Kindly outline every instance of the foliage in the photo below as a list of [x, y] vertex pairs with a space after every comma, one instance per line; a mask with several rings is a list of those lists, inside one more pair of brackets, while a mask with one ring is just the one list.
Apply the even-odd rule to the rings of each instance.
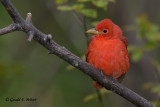
[[[84, 102], [88, 102], [94, 99], [97, 99], [98, 98], [98, 94], [97, 93], [93, 93], [87, 96], [83, 99]], [[110, 93], [111, 91], [105, 89], [101, 89], [100, 91], [99, 89], [101, 96], [102, 94], [102, 97], [106, 94]]]
[[56, 0], [56, 2], [58, 5], [57, 9], [63, 11], [76, 11], [76, 12], [81, 14], [87, 17], [93, 18], [97, 18], [97, 10], [96, 10], [92, 8], [88, 8], [89, 6], [87, 5], [91, 5], [93, 8], [93, 6], [99, 8], [106, 10], [107, 8], [108, 3], [111, 2], [115, 2], [115, 0], [77, 0], [77, 3], [76, 3], [72, 5], [67, 5], [62, 3], [66, 3], [66, 0]]
[[137, 36], [141, 41], [142, 39], [146, 41], [145, 42], [143, 46], [138, 46], [130, 45], [128, 48], [129, 52], [131, 52], [132, 53], [131, 58], [134, 62], [136, 62], [140, 60], [140, 59], [143, 55], [143, 53], [155, 50], [157, 48], [158, 48], [160, 40], [160, 30], [158, 25], [152, 23], [148, 20], [146, 15], [143, 15], [139, 17], [136, 20], [137, 26], [138, 27], [137, 31], [138, 30], [137, 34], [138, 32]]
[[[129, 52], [133, 53], [131, 55], [131, 57], [132, 61], [136, 62], [140, 60], [143, 55], [148, 52], [150, 52], [154, 53], [155, 50], [160, 46], [159, 41], [160, 43], [160, 27], [156, 24], [153, 23], [149, 21], [146, 15], [143, 15], [139, 17], [136, 20], [136, 21], [138, 29], [137, 36], [139, 40], [143, 40], [145, 41], [143, 45], [144, 46], [140, 46], [130, 45], [128, 48]], [[143, 86], [143, 89], [147, 89], [150, 90], [151, 93], [156, 93], [160, 98], [160, 85], [158, 84], [149, 83], [145, 83]], [[153, 58], [151, 60], [153, 65], [156, 69], [157, 74], [158, 74], [157, 76], [159, 79], [160, 75], [160, 64], [158, 60], [159, 59]], [[158, 101], [153, 101], [153, 103], [159, 107], [160, 106], [160, 102]], [[156, 54], [159, 55], [158, 51]]]
[[58, 4], [62, 4], [67, 2], [69, 0], [56, 0], [57, 5]]

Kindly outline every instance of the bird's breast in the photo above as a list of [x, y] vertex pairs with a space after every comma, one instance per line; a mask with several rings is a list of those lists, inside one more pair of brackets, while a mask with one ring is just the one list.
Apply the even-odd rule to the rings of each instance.
[[127, 72], [129, 67], [129, 59], [127, 50], [123, 42], [119, 39], [111, 39], [107, 40], [102, 38], [98, 38], [98, 39], [93, 38], [90, 42], [89, 45], [86, 55], [87, 55], [87, 59], [88, 63], [89, 63], [94, 66], [94, 67], [104, 71], [105, 74], [109, 76], [114, 76], [115, 78], [119, 78], [119, 77]]

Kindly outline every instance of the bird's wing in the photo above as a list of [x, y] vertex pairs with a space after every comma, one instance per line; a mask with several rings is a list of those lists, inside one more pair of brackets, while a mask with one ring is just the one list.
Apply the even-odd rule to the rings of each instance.
[[85, 57], [86, 59], [85, 58], [86, 62], [88, 62], [88, 58], [89, 52], [88, 49], [86, 53], [85, 52]]
[[124, 43], [126, 47], [127, 49], [128, 43], [128, 42], [126, 38], [124, 37], [122, 37], [120, 38], [123, 43]]
[[89, 41], [89, 45], [87, 50], [85, 54], [86, 62], [88, 62], [88, 56], [90, 52], [89, 47], [90, 47], [90, 43], [93, 41], [94, 37], [95, 36], [92, 36]]

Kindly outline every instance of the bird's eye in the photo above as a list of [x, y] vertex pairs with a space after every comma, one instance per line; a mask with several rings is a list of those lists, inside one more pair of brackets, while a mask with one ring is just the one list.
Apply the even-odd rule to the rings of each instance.
[[102, 31], [105, 33], [107, 33], [107, 30]]

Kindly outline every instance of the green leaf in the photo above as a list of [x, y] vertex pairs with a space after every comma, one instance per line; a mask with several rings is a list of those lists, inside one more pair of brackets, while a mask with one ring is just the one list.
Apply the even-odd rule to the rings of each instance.
[[96, 6], [96, 7], [103, 8], [105, 11], [107, 8], [107, 6], [109, 2], [115, 2], [115, 0], [92, 0], [92, 4]]
[[[87, 96], [83, 99], [84, 102], [88, 102], [94, 99], [97, 99], [98, 98], [98, 94], [96, 93], [92, 93], [94, 94], [91, 94]], [[105, 89], [101, 89], [100, 92], [102, 96], [102, 97], [106, 94], [112, 92], [110, 91]]]
[[97, 7], [106, 9], [108, 2], [105, 0], [93, 0], [92, 3]]
[[67, 71], [71, 71], [71, 70], [75, 69], [72, 65], [68, 65], [66, 69]]
[[95, 21], [90, 24], [94, 27], [101, 21]]
[[135, 50], [136, 50], [140, 47], [132, 45], [131, 45], [130, 44], [127, 48], [129, 52], [135, 52]]
[[151, 92], [156, 93], [160, 96], [160, 85], [159, 85], [155, 87], [151, 90]]
[[80, 13], [88, 17], [96, 18], [97, 17], [97, 13], [96, 10], [92, 9], [83, 9], [79, 11]]
[[141, 50], [137, 50], [137, 51], [133, 53], [131, 57], [134, 62], [135, 62], [139, 61], [143, 54], [143, 51]]
[[145, 90], [151, 90], [154, 86], [155, 88], [155, 84], [151, 83], [146, 83], [144, 84], [143, 84], [142, 88]]
[[149, 51], [155, 49], [157, 45], [156, 46], [156, 42], [148, 42], [146, 43], [144, 48]]
[[67, 2], [67, 0], [56, 0], [57, 5], [58, 4], [62, 4]]
[[97, 94], [91, 94], [87, 96], [86, 96], [83, 101], [84, 102], [88, 102], [96, 98], [97, 98]]
[[83, 9], [84, 8], [84, 4], [76, 4], [72, 6], [72, 9], [76, 10], [74, 11], [79, 11]]
[[141, 40], [141, 38], [146, 36], [149, 32], [151, 28], [152, 25], [148, 20], [146, 15], [142, 15], [136, 19], [136, 21], [138, 25], [139, 29], [138, 30], [138, 36]]
[[152, 102], [156, 107], [160, 107], [160, 101], [152, 101]]
[[68, 11], [72, 10], [72, 7], [70, 6], [58, 6], [57, 9], [63, 11]]
[[77, 5], [69, 6], [58, 6], [57, 9], [63, 11], [69, 11], [74, 10], [88, 17], [96, 18], [97, 17], [97, 13], [96, 10], [92, 9], [84, 9], [84, 5], [82, 4], [75, 4]]
[[78, 2], [89, 2], [93, 0], [91, 0], [78, 0]]
[[115, 0], [107, 0], [105, 1], [111, 2], [115, 2]]
[[85, 55], [84, 55], [80, 57], [84, 62], [86, 59]]
[[131, 59], [135, 62], [139, 61], [139, 60], [142, 56], [145, 51], [146, 51], [144, 47], [137, 46], [133, 45], [129, 45], [128, 48], [127, 48], [130, 53], [133, 53], [131, 55]]

